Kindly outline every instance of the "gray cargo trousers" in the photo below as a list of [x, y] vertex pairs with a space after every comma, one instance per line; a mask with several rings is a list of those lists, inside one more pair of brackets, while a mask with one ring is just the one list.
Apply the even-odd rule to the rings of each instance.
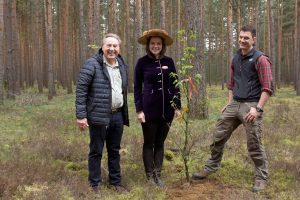
[[257, 118], [254, 122], [247, 123], [244, 119], [244, 117], [251, 107], [256, 107], [257, 102], [240, 102], [234, 101], [228, 105], [223, 113], [221, 114], [216, 126], [216, 129], [213, 136], [213, 142], [210, 147], [211, 149], [211, 158], [207, 162], [204, 168], [204, 170], [209, 172], [213, 172], [219, 169], [223, 154], [225, 144], [231, 136], [233, 131], [241, 124], [245, 127], [247, 138], [247, 148], [250, 156], [254, 163], [255, 167], [255, 180], [267, 180], [268, 174], [268, 164], [265, 152], [264, 147], [261, 140], [262, 132], [262, 117]]

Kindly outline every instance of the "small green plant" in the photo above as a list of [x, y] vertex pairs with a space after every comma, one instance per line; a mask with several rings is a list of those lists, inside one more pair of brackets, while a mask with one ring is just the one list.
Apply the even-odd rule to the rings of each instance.
[[[183, 133], [184, 131], [183, 145], [175, 141], [180, 148], [180, 152], [184, 165], [185, 172], [185, 176], [188, 183], [190, 181], [189, 170], [189, 163], [190, 155], [193, 144], [192, 139], [191, 141], [192, 136], [190, 128], [191, 122], [190, 113], [192, 94], [198, 91], [197, 89], [201, 78], [200, 74], [194, 73], [192, 61], [196, 48], [187, 45], [187, 40], [195, 40], [195, 32], [186, 33], [185, 29], [178, 32], [180, 41], [183, 45], [183, 54], [180, 60], [177, 64], [179, 67], [178, 74], [172, 73], [171, 76], [177, 76], [176, 83], [176, 87], [180, 88], [180, 94], [182, 98], [182, 102], [186, 102], [184, 106], [183, 105], [181, 111], [181, 115], [178, 119], [181, 124]], [[175, 104], [173, 100], [172, 104], [175, 108]], [[177, 96], [173, 98], [178, 98]]]

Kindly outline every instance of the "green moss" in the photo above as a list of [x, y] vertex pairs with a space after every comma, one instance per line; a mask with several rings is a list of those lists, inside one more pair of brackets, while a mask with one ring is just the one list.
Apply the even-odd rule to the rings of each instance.
[[290, 146], [296, 146], [294, 147], [299, 146], [300, 146], [300, 137], [295, 138], [297, 139], [293, 138], [295, 139], [291, 139], [285, 138], [282, 142], [282, 143]]
[[280, 192], [290, 190], [290, 188], [292, 184], [295, 180], [295, 178], [288, 172], [284, 170], [277, 170], [273, 172], [272, 172], [270, 176], [270, 184], [271, 188], [269, 188], [275, 192]]
[[174, 160], [174, 153], [170, 150], [166, 150], [165, 152], [165, 156], [166, 160], [170, 161]]
[[252, 184], [253, 178], [253, 173], [252, 168], [254, 167], [239, 159], [231, 157], [227, 158], [221, 162], [221, 167], [213, 176], [217, 178], [221, 181], [225, 183], [239, 187], [244, 187], [248, 188]]

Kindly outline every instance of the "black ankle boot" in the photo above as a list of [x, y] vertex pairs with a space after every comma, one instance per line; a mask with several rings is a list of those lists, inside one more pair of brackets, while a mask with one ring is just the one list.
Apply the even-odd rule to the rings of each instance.
[[156, 172], [154, 174], [154, 180], [157, 186], [161, 188], [164, 188], [165, 186], [165, 184], [161, 179], [160, 173]]
[[147, 180], [150, 185], [155, 185], [156, 186], [157, 185], [154, 177], [153, 173], [146, 173]]

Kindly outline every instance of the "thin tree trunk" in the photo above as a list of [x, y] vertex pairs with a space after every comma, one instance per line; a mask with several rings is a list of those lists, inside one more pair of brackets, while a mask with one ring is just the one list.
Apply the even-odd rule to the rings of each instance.
[[210, 87], [211, 85], [211, 69], [213, 65], [212, 64], [212, 27], [211, 29], [212, 23], [212, 13], [213, 15], [212, 10], [212, 1], [209, 1], [208, 10], [209, 8], [208, 24], [209, 28], [208, 26], [208, 61], [206, 67], [207, 67], [208, 77], [208, 83]]
[[277, 56], [277, 67], [278, 65], [277, 74], [277, 85], [278, 89], [280, 89], [281, 79], [281, 72], [282, 50], [282, 17], [283, 11], [282, 4], [282, 0], [279, 0], [278, 3], [278, 25], [277, 23], [278, 29], [278, 39]]
[[88, 45], [90, 45], [88, 49], [88, 56], [89, 56], [93, 55], [95, 51], [92, 47], [92, 45], [94, 45], [95, 34], [94, 29], [93, 23], [94, 17], [94, 0], [88, 0], [88, 28], [87, 26], [88, 30]]
[[52, 28], [52, 0], [46, 0], [45, 9], [46, 7], [46, 13], [45, 11], [46, 17], [46, 33], [47, 43], [48, 61], [48, 100], [51, 100], [55, 94], [54, 76], [53, 61], [53, 42], [52, 37], [53, 39], [52, 33], [53, 29]]
[[299, 25], [300, 21], [300, 0], [296, 0], [295, 3], [295, 22], [294, 39], [294, 54], [296, 73], [296, 77], [295, 81], [296, 89], [296, 95], [299, 96], [300, 96], [300, 79], [299, 81], [300, 75], [300, 53], [299, 49], [300, 41], [300, 29]]
[[108, 18], [108, 32], [117, 33], [117, 5], [116, 0], [109, 0], [108, 3], [109, 1]]
[[289, 44], [290, 40], [289, 38], [291, 37], [287, 36], [285, 39], [285, 63], [287, 70], [287, 75], [285, 80], [286, 81], [284, 82], [289, 84], [289, 80], [293, 79], [292, 78], [291, 68], [290, 63], [290, 54], [289, 50], [290, 46]]
[[[1, 46], [0, 49], [0, 105], [3, 105], [4, 103], [4, 84], [3, 86], [4, 80], [4, 59], [3, 61], [4, 55], [3, 50], [3, 46]], [[0, 0], [0, 44], [4, 44], [4, 0]]]
[[80, 38], [79, 43], [80, 41], [80, 60], [82, 64], [87, 57], [87, 44], [86, 27], [84, 11], [84, 4], [85, 0], [79, 0], [79, 20]]
[[270, 58], [272, 65], [272, 73], [273, 79], [274, 89], [275, 91], [277, 86], [275, 73], [276, 71], [276, 66], [275, 43], [275, 39], [274, 30], [275, 32], [274, 23], [274, 19], [272, 7], [273, 7], [273, 2], [272, 0], [268, 0], [267, 2], [268, 8], [269, 28], [269, 44], [270, 54]]
[[64, 55], [63, 62], [66, 69], [66, 81], [67, 93], [70, 94], [72, 93], [72, 78], [71, 80], [72, 69], [70, 65], [70, 57], [71, 55], [69, 51], [70, 41], [69, 22], [70, 17], [69, 12], [70, 11], [69, 6], [69, 1], [71, 0], [66, 0], [64, 8], [65, 8], [64, 13], [64, 27], [63, 31], [65, 40], [64, 45], [64, 51], [63, 49]]
[[6, 25], [7, 31], [6, 40], [9, 41], [8, 44], [8, 49], [7, 54], [8, 52], [7, 66], [7, 71], [8, 91], [7, 97], [10, 99], [15, 99], [16, 92], [15, 87], [15, 58], [16, 60], [15, 52], [15, 48], [13, 44], [15, 43], [14, 41], [12, 23], [12, 4], [15, 2], [6, 0], [7, 6], [7, 27]]
[[[264, 22], [263, 24], [264, 28], [263, 39], [263, 49], [262, 49], [264, 53], [266, 53], [269, 57], [270, 53], [270, 52], [268, 44], [269, 44], [268, 40], [269, 34], [269, 30], [268, 30], [269, 28], [268, 23], [269, 25], [268, 18], [268, 12], [265, 12], [264, 18]], [[267, 8], [266, 4], [265, 6], [264, 4], [265, 8], [266, 10]]]
[[260, 38], [260, 10], [259, 12], [260, 5], [260, 1], [255, 1], [256, 11], [255, 23], [256, 29], [256, 38], [257, 38], [256, 42], [257, 40], [256, 45], [255, 43], [257, 49], [259, 50], [260, 47], [259, 42], [261, 41]]
[[151, 28], [154, 28], [156, 25], [156, 21], [157, 17], [155, 16], [156, 6], [157, 8], [156, 4], [156, 0], [151, 0], [151, 17], [152, 21], [151, 19], [152, 23], [151, 24]]
[[[134, 66], [132, 54], [133, 49], [132, 48], [130, 36], [132, 35], [132, 25], [130, 19], [130, 0], [126, 0], [126, 8], [125, 6], [126, 14], [126, 28], [127, 26], [126, 38], [125, 42], [127, 58], [128, 68], [129, 66], [128, 73], [128, 90], [129, 92], [133, 92], [133, 82]], [[150, 6], [149, 4], [149, 8], [150, 10]], [[149, 14], [150, 16], [150, 11]], [[149, 2], [148, 0], [147, 2]]]
[[232, 12], [233, 14], [232, 5], [232, 0], [227, 0], [228, 5], [227, 22], [227, 39], [228, 43], [227, 56], [227, 60], [226, 75], [227, 77], [226, 79], [228, 82], [229, 78], [229, 68], [231, 61], [233, 57], [233, 37], [232, 20]]
[[[176, 29], [177, 31], [181, 30], [181, 22], [180, 24], [181, 20], [181, 0], [178, 0], [177, 3], [177, 7], [175, 16], [177, 16], [176, 21], [175, 19], [176, 23]], [[180, 58], [181, 52], [181, 44], [177, 36], [176, 39], [175, 47], [176, 46], [175, 50], [176, 54], [175, 58], [176, 62], [178, 62]], [[178, 31], [176, 34], [176, 37], [178, 34]]]
[[38, 53], [36, 57], [36, 66], [37, 72], [36, 76], [37, 78], [38, 90], [41, 95], [43, 92], [43, 83], [44, 65], [43, 67], [44, 61], [44, 57], [43, 53], [44, 47], [43, 39], [44, 35], [44, 30], [43, 26], [44, 22], [43, 17], [44, 13], [43, 12], [44, 9], [43, 8], [42, 2], [38, 2], [37, 17], [36, 16], [37, 24], [37, 29], [36, 29], [38, 37], [37, 43], [36, 50]]
[[165, 0], [160, 0], [160, 21], [161, 19], [160, 23], [160, 27], [163, 29], [166, 29], [165, 23], [166, 19], [165, 20], [166, 13], [165, 4]]
[[146, 2], [146, 6], [145, 19], [145, 23], [146, 21], [145, 26], [145, 30], [149, 30], [151, 26], [151, 17], [150, 12], [151, 8], [150, 5], [151, 7], [150, 2], [151, 4], [150, 0], [147, 0]]
[[[139, 37], [142, 35], [142, 16], [141, 9], [142, 1], [140, 0], [136, 0], [135, 3], [135, 9], [136, 21], [135, 26], [136, 24], [135, 31], [135, 36], [136, 34], [138, 38]], [[142, 46], [139, 44], [137, 44], [136, 49], [136, 58], [133, 60], [138, 60], [136, 59], [142, 56]]]
[[[224, 9], [221, 10], [220, 24], [221, 28], [220, 39], [220, 51], [219, 58], [221, 65], [221, 78], [222, 84], [221, 82], [222, 88], [223, 91], [226, 88], [224, 87], [226, 80], [225, 71], [226, 71], [225, 67], [227, 68], [228, 66], [224, 64], [224, 37], [225, 39], [224, 32], [224, 24], [223, 20], [224, 14]], [[221, 7], [224, 7], [224, 1], [221, 1]]]
[[20, 55], [19, 42], [18, 33], [18, 29], [17, 24], [18, 26], [17, 19], [17, 1], [15, 0], [11, 0], [12, 2], [12, 14], [11, 18], [12, 22], [12, 33], [13, 43], [12, 43], [14, 51], [13, 54], [15, 60], [14, 63], [14, 80], [15, 81], [14, 86], [15, 94], [18, 95], [20, 94], [20, 59], [19, 61]]
[[93, 35], [95, 35], [94, 42], [97, 46], [99, 46], [101, 42], [100, 35], [100, 26], [102, 10], [100, 8], [101, 4], [100, 6], [100, 0], [95, 0], [94, 3], [94, 30], [95, 34]]
[[239, 47], [238, 38], [238, 34], [241, 28], [241, 4], [240, 0], [237, 0], [237, 15], [236, 13], [237, 17], [237, 33], [236, 46]]

